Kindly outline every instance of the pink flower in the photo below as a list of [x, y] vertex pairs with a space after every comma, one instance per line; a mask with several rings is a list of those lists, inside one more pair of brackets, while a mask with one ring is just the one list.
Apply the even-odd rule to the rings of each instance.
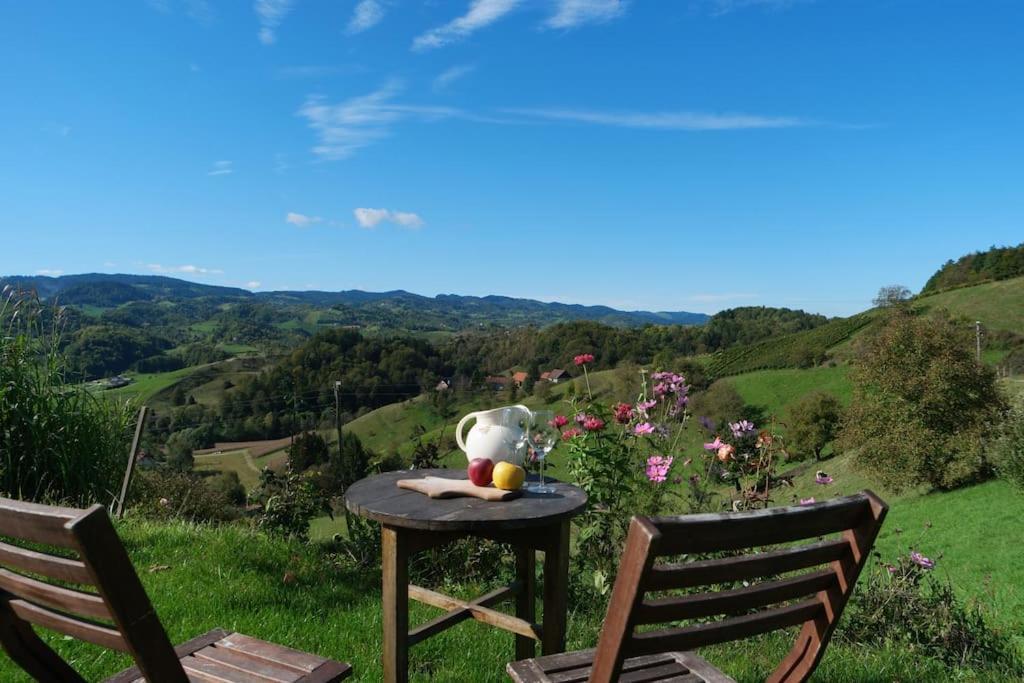
[[583, 354], [579, 354], [574, 357], [574, 362], [576, 366], [581, 366], [590, 363], [594, 362], [594, 355], [587, 353]]
[[560, 429], [568, 424], [568, 418], [564, 415], [559, 414], [554, 417], [550, 422], [551, 426]]
[[631, 405], [627, 403], [618, 403], [614, 409], [614, 417], [616, 421], [621, 424], [628, 424], [633, 418], [633, 409]]
[[721, 441], [720, 437], [716, 436], [713, 442], [705, 443], [703, 447], [705, 450], [712, 451], [717, 451], [721, 449], [725, 444], [725, 443]]
[[801, 498], [799, 504], [802, 506], [815, 504], [816, 500], [813, 496], [808, 498]]
[[718, 450], [717, 455], [718, 459], [723, 462], [726, 462], [732, 459], [735, 453], [735, 447], [729, 444], [725, 444]]
[[653, 433], [655, 431], [655, 427], [648, 422], [646, 422], [637, 424], [634, 428], [634, 435], [645, 435]]
[[575, 414], [574, 419], [576, 423], [582, 425], [590, 416], [585, 413], [582, 412]]
[[601, 431], [605, 426], [605, 422], [599, 418], [590, 416], [583, 423], [583, 427], [588, 431]]
[[562, 441], [567, 441], [579, 436], [584, 432], [578, 428], [574, 427], [567, 430], [563, 431], [562, 436]]
[[929, 570], [935, 567], [935, 562], [929, 558], [916, 551], [912, 551], [910, 554], [911, 561], [925, 569]]
[[833, 483], [833, 478], [822, 471], [817, 471], [815, 478], [816, 483], [823, 485], [827, 485]]
[[664, 457], [659, 455], [649, 456], [647, 462], [646, 475], [649, 480], [654, 483], [660, 483], [665, 481], [673, 461], [673, 457]]

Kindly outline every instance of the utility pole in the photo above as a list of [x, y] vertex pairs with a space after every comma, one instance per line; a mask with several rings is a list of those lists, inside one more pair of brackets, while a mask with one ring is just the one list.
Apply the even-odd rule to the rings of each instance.
[[977, 361], [980, 365], [981, 361], [981, 322], [976, 320], [976, 349]]
[[334, 386], [335, 410], [335, 417], [339, 455], [339, 463], [342, 456], [342, 432], [340, 414], [340, 405], [339, 392], [341, 384], [341, 381], [335, 379]]

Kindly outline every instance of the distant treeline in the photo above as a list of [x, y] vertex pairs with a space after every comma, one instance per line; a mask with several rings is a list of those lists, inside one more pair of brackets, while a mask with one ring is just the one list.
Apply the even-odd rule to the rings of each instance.
[[986, 281], [1001, 280], [1020, 276], [1024, 276], [1024, 243], [1015, 247], [993, 247], [984, 252], [978, 252], [961, 257], [955, 261], [950, 260], [928, 280], [923, 289], [922, 294], [931, 293], [951, 288], [975, 284]]

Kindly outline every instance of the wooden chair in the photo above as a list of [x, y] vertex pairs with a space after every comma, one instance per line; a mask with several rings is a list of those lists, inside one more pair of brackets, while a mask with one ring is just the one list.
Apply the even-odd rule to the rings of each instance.
[[[32, 626], [42, 627], [101, 646], [130, 654], [138, 665], [107, 680], [121, 683], [145, 681], [156, 683], [277, 681], [283, 683], [325, 683], [342, 680], [352, 673], [349, 665], [218, 629], [173, 648], [104, 508], [98, 505], [85, 510], [47, 506], [0, 498], [0, 643], [12, 659], [38, 682], [81, 683], [85, 680], [39, 638]], [[40, 551], [40, 545], [63, 551]]]
[[[518, 683], [553, 682], [667, 681], [720, 683], [733, 680], [689, 650], [800, 625], [796, 643], [767, 680], [773, 683], [806, 681], [817, 666], [866, 561], [888, 509], [886, 504], [868, 490], [860, 494], [811, 505], [736, 513], [633, 518], [612, 596], [596, 649], [523, 660], [507, 665], [508, 674]], [[740, 550], [748, 552], [724, 558], [693, 560], [677, 563], [655, 563], [656, 558]], [[681, 590], [705, 586], [702, 592], [680, 595]], [[717, 584], [727, 584], [721, 591], [705, 588]], [[776, 544], [788, 544], [777, 549], [764, 549]], [[679, 621], [698, 620], [686, 626]], [[812, 541], [792, 546], [793, 541]], [[652, 625], [668, 624], [651, 631]]]

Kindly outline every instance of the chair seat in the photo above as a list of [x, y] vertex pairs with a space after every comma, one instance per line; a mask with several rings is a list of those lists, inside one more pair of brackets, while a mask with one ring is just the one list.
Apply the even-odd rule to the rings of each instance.
[[[623, 683], [646, 683], [650, 682], [681, 683], [735, 683], [734, 679], [728, 677], [694, 652], [669, 652], [631, 658], [625, 660], [619, 681]], [[507, 671], [515, 683], [585, 683], [589, 677], [595, 650], [590, 649], [512, 662], [507, 667]]]
[[[190, 681], [198, 683], [331, 683], [345, 679], [352, 673], [349, 665], [240, 634], [217, 629], [178, 646], [175, 650]], [[146, 683], [137, 668], [130, 668], [108, 679], [107, 683]]]

